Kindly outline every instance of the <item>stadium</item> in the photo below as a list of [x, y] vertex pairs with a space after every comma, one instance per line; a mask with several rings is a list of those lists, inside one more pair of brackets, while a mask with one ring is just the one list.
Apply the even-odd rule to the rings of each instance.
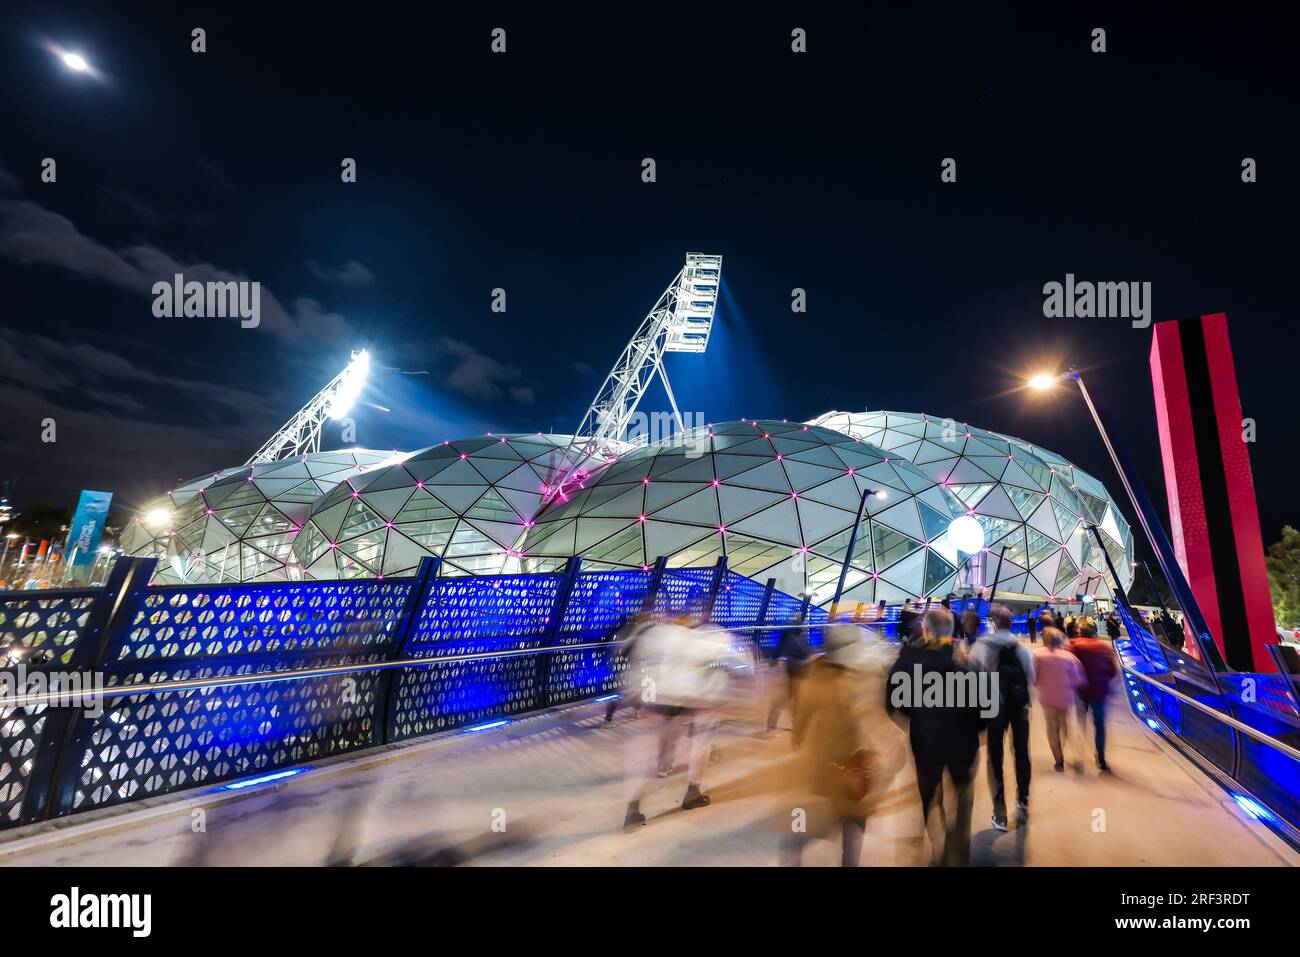
[[[1109, 596], [1107, 561], [1125, 588], [1133, 578], [1133, 538], [1128, 524], [1103, 484], [1058, 454], [1024, 440], [948, 418], [908, 412], [829, 412], [808, 422], [744, 419], [686, 430], [662, 364], [666, 352], [705, 353], [721, 280], [721, 257], [692, 253], [619, 357], [574, 434], [485, 435], [444, 442], [407, 453], [319, 449], [323, 422], [344, 416], [364, 387], [370, 357], [356, 352], [346, 368], [246, 462], [188, 481], [140, 509], [122, 539], [126, 553], [159, 558], [155, 581], [162, 583], [376, 578], [411, 574], [425, 556], [437, 557], [443, 577], [553, 570], [580, 555], [588, 568], [648, 568], [662, 557], [669, 567], [699, 566], [725, 556], [731, 570], [826, 606], [836, 599], [865, 604], [988, 593], [1031, 603]], [[657, 442], [627, 433], [643, 393], [656, 377], [663, 383], [679, 430]]]

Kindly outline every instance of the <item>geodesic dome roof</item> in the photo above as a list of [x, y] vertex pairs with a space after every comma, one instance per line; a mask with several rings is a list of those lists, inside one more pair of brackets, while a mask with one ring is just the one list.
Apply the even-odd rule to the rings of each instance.
[[280, 461], [224, 469], [184, 483], [142, 508], [122, 538], [127, 554], [157, 557], [160, 563], [152, 581], [161, 584], [184, 582], [236, 582], [292, 578], [287, 565], [291, 557], [291, 546], [313, 503], [346, 477], [400, 457], [401, 453], [356, 449], [311, 453]]
[[948, 525], [961, 511], [960, 500], [901, 457], [827, 428], [778, 421], [752, 420], [725, 423], [687, 432], [668, 441], [633, 451], [594, 476], [586, 488], [544, 509], [524, 539], [522, 560], [525, 571], [549, 571], [574, 554], [583, 555], [585, 568], [646, 567], [663, 555], [672, 567], [707, 564], [726, 554], [730, 569], [758, 580], [775, 577], [779, 588], [791, 594], [810, 592], [822, 604], [831, 601], [865, 489], [884, 492], [885, 498], [870, 498], [853, 550], [844, 600], [865, 603], [949, 592], [963, 559], [948, 539]]
[[327, 579], [411, 574], [426, 554], [441, 558], [441, 575], [499, 574], [518, 570], [518, 544], [540, 507], [546, 491], [576, 454], [568, 449], [573, 437], [537, 433], [474, 437], [431, 446], [396, 463], [347, 478], [312, 506], [303, 531], [294, 544], [295, 559], [309, 577]]
[[876, 411], [859, 413], [829, 412], [812, 422], [871, 443], [910, 462], [955, 495], [984, 528], [989, 560], [982, 568], [989, 585], [1003, 545], [1008, 545], [998, 585], [999, 594], [1015, 594], [1037, 599], [1071, 598], [1085, 591], [1097, 595], [1111, 595], [1105, 559], [1086, 525], [1096, 524], [1122, 584], [1127, 589], [1133, 580], [1133, 543], [1131, 530], [1106, 488], [1097, 479], [1055, 453], [1021, 439], [982, 429], [952, 419], [919, 413]]

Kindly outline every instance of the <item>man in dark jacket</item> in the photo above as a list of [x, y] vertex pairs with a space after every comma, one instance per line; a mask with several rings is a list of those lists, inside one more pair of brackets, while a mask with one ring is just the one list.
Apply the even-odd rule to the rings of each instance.
[[928, 831], [931, 810], [942, 801], [943, 776], [946, 772], [955, 791], [956, 813], [948, 822], [941, 863], [948, 866], [969, 866], [973, 792], [972, 771], [979, 750], [980, 706], [977, 700], [955, 701], [942, 700], [947, 695], [923, 695], [924, 685], [935, 681], [944, 689], [958, 686], [947, 678], [953, 672], [964, 674], [969, 670], [954, 657], [953, 618], [947, 610], [936, 608], [924, 613], [921, 635], [903, 646], [886, 683], [886, 705], [891, 713], [906, 715], [911, 748], [915, 761], [918, 789]]
[[897, 625], [896, 635], [901, 643], [906, 643], [914, 637], [914, 632], [920, 620], [920, 616], [913, 607], [910, 600], [905, 600], [901, 609]]
[[1011, 632], [1011, 612], [1003, 605], [993, 605], [988, 616], [993, 628], [976, 645], [971, 654], [971, 665], [983, 671], [997, 674], [1000, 699], [997, 713], [987, 725], [986, 743], [989, 782], [993, 798], [992, 826], [999, 831], [1008, 831], [1003, 759], [1006, 739], [1010, 732], [1015, 767], [1018, 827], [1027, 824], [1031, 766], [1029, 751], [1029, 689], [1034, 683], [1033, 659], [1027, 647], [1020, 644]]
[[1036, 642], [1038, 624], [1037, 609], [1032, 609], [1026, 616], [1026, 629], [1031, 644]]

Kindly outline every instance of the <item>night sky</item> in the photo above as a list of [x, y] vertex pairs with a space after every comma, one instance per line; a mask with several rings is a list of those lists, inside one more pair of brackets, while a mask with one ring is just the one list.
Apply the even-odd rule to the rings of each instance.
[[[1025, 374], [1077, 364], [1158, 503], [1164, 500], [1148, 362], [1151, 333], [1122, 319], [1045, 319], [1042, 285], [1066, 278], [1152, 282], [1155, 321], [1227, 311], [1245, 411], [1259, 426], [1252, 453], [1265, 542], [1296, 519], [1295, 308], [1297, 193], [1296, 16], [1232, 8], [1209, 19], [1184, 7], [1166, 16], [996, 8], [973, 13], [851, 13], [794, 4], [781, 16], [749, 7], [635, 4], [624, 13], [457, 11], [446, 5], [307, 7], [277, 13], [236, 4], [74, 4], [10, 2], [0, 20], [0, 475], [13, 480], [16, 503], [104, 488], [132, 507], [187, 477], [243, 461], [364, 345], [379, 367], [360, 407], [357, 443], [406, 450], [486, 431], [572, 431], [626, 340], [692, 249], [724, 255], [724, 298], [707, 356], [671, 356], [669, 370], [682, 408], [714, 422], [743, 416], [807, 419], [830, 409], [926, 411], [1027, 438], [1073, 459], [1119, 493], [1118, 482], [1076, 393], [1035, 399], [1016, 389]], [[150, 286], [178, 271], [261, 281], [263, 322], [153, 317]], [[47, 45], [82, 52], [99, 76], [71, 73]], [[790, 52], [792, 28], [808, 30], [808, 53]], [[358, 183], [340, 182], [342, 158], [358, 160]], [[940, 183], [942, 158], [957, 159], [958, 182]], [[1107, 53], [1089, 52], [1093, 27], [1107, 29]], [[507, 29], [507, 54], [492, 55], [490, 31]], [[207, 53], [191, 53], [191, 28], [207, 29]], [[1256, 158], [1259, 182], [1241, 182], [1242, 158]], [[808, 313], [791, 313], [792, 288], [806, 289]], [[57, 183], [40, 182], [45, 156], [57, 159]], [[658, 182], [641, 182], [642, 158], [656, 159]], [[57, 420], [57, 443], [41, 442], [41, 420]], [[493, 288], [507, 290], [506, 313], [489, 310]]]

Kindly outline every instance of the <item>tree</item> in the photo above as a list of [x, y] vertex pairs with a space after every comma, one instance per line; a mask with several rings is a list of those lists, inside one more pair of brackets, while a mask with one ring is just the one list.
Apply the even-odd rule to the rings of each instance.
[[11, 524], [11, 532], [37, 539], [56, 541], [61, 538], [65, 527], [71, 522], [72, 515], [67, 506], [58, 504], [48, 499], [34, 501], [20, 512]]
[[1275, 617], [1278, 625], [1288, 628], [1300, 627], [1300, 531], [1288, 525], [1282, 529], [1282, 539], [1269, 547], [1266, 556], [1266, 564], [1270, 581]]

